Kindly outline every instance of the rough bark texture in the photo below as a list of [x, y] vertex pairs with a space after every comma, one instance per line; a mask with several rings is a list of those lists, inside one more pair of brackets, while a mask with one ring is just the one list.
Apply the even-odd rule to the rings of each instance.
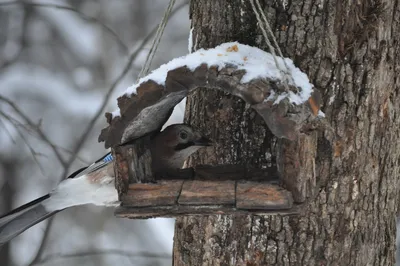
[[[292, 58], [299, 68], [309, 75], [310, 80], [323, 94], [323, 109], [337, 136], [331, 146], [323, 132], [302, 142], [288, 143], [277, 141], [266, 128], [262, 120], [243, 101], [220, 92], [202, 90], [188, 98], [186, 121], [208, 132], [218, 144], [213, 151], [202, 152], [192, 158], [188, 164], [205, 163], [213, 164], [234, 163], [263, 167], [276, 163], [277, 153], [291, 145], [297, 149], [299, 158], [314, 159], [314, 163], [305, 162], [304, 180], [309, 180], [304, 196], [309, 198], [308, 207], [304, 215], [292, 216], [273, 216], [215, 215], [203, 217], [191, 216], [177, 219], [174, 248], [174, 265], [393, 265], [395, 256], [396, 216], [399, 193], [398, 185], [400, 147], [399, 142], [400, 119], [399, 80], [395, 74], [400, 72], [400, 8], [399, 1], [332, 1], [295, 0], [291, 1], [264, 1], [265, 12], [284, 55]], [[230, 1], [198, 0], [191, 2], [191, 13], [194, 43], [194, 49], [211, 47], [227, 41], [236, 41], [265, 48], [250, 5], [247, 1], [234, 0]], [[314, 147], [316, 154], [303, 152], [306, 144]]]
[[134, 183], [141, 183], [154, 182], [154, 176], [151, 165], [152, 165], [152, 159], [150, 150], [148, 149], [150, 141], [150, 136], [148, 135], [135, 140], [132, 144], [121, 146], [116, 146], [113, 150], [113, 155], [116, 159], [114, 164], [118, 167], [114, 167], [117, 176], [116, 181], [116, 187], [118, 191], [120, 196], [126, 192], [129, 184]]

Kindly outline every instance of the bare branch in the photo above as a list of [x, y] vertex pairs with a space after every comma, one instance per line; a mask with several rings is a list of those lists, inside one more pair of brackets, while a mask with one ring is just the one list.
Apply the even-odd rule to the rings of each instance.
[[46, 8], [50, 8], [64, 10], [73, 12], [77, 14], [82, 18], [87, 21], [98, 24], [99, 25], [107, 32], [114, 37], [116, 41], [119, 45], [123, 49], [125, 53], [127, 53], [129, 49], [128, 48], [114, 30], [113, 30], [98, 19], [94, 17], [89, 16], [72, 7], [55, 4], [47, 3], [33, 3], [22, 1], [10, 1], [6, 2], [2, 2], [0, 3], [0, 7], [2, 6], [6, 6], [21, 5], [35, 7]]
[[64, 168], [66, 167], [66, 163], [60, 153], [55, 146], [37, 124], [36, 124], [25, 114], [16, 106], [14, 102], [13, 102], [7, 98], [1, 95], [0, 96], [0, 100], [4, 101], [5, 102], [12, 107], [17, 114], [33, 129], [37, 132], [42, 139], [51, 147], [53, 151], [60, 163]]
[[14, 145], [15, 143], [16, 145], [16, 141], [9, 130], [7, 128], [5, 123], [0, 119], [0, 123], [2, 126], [2, 127], [7, 134], [10, 138]]
[[38, 162], [37, 156], [44, 156], [44, 154], [39, 153], [35, 151], [19, 128], [16, 120], [9, 116], [4, 113], [5, 112], [0, 111], [0, 115], [1, 115], [11, 123], [13, 124], [21, 138], [27, 146], [29, 150], [32, 155], [33, 159], [37, 165], [40, 170], [42, 174], [42, 175], [46, 176], [45, 172], [42, 166], [39, 161]]
[[22, 45], [20, 45], [17, 52], [9, 59], [4, 61], [0, 66], [0, 70], [3, 70], [17, 62], [21, 55], [23, 50], [24, 50], [24, 46]]
[[[42, 140], [40, 137], [33, 133], [37, 132], [29, 128], [14, 118], [0, 111], [0, 114], [6, 118], [8, 120], [13, 120], [13, 122], [9, 121], [15, 126], [13, 127], [20, 127], [24, 129], [29, 135], [36, 138], [40, 140]], [[4, 129], [9, 136], [13, 143], [16, 144], [16, 142], [14, 138], [11, 133], [7, 129], [4, 123], [0, 119], [0, 122], [3, 126]], [[53, 143], [54, 146], [59, 150], [63, 151], [67, 153], [72, 154], [71, 150]], [[77, 154], [76, 159], [80, 161], [85, 165], [89, 165], [91, 163], [89, 160], [85, 159], [78, 155]], [[40, 154], [40, 155], [45, 156], [44, 154]]]
[[[63, 175], [64, 176], [67, 174], [70, 166], [75, 159], [76, 154], [78, 154], [81, 148], [85, 142], [89, 134], [95, 123], [102, 113], [103, 113], [106, 106], [111, 95], [130, 69], [131, 65], [145, 45], [152, 37], [158, 29], [158, 25], [153, 28], [151, 32], [143, 39], [141, 43], [136, 50], [131, 53], [128, 59], [128, 61], [123, 70], [120, 74], [112, 84], [105, 96], [101, 106], [88, 124], [87, 128], [86, 128], [81, 137], [78, 141], [73, 151], [73, 156], [71, 156], [66, 165]], [[187, 4], [187, 2], [185, 2], [175, 8], [171, 13], [170, 17], [172, 17], [176, 12]]]
[[[87, 159], [83, 158], [77, 154], [76, 156], [75, 156], [77, 160], [81, 161], [84, 165], [88, 165], [92, 163], [92, 162]], [[54, 144], [57, 149], [65, 152], [71, 155], [73, 154], [73, 151], [67, 148]]]

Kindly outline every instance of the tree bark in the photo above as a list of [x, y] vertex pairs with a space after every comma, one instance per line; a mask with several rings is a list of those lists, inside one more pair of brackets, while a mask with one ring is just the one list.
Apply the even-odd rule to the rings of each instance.
[[[395, 75], [400, 72], [400, 19], [400, 1], [330, 1], [295, 0], [291, 1], [264, 1], [264, 11], [285, 56], [292, 58], [297, 66], [309, 76], [310, 80], [323, 96], [323, 110], [337, 137], [331, 144], [323, 131], [308, 137], [315, 147], [315, 183], [310, 183], [311, 192], [306, 193], [308, 201], [304, 214], [295, 216], [263, 216], [215, 215], [202, 217], [192, 216], [176, 219], [173, 265], [394, 265], [395, 255], [396, 224], [397, 204], [399, 200], [400, 144], [399, 140], [400, 122], [399, 80]], [[279, 150], [303, 145], [301, 141], [292, 143], [274, 138], [260, 118], [241, 99], [216, 91], [200, 90], [188, 98], [186, 122], [201, 128], [213, 138], [218, 145], [212, 150], [203, 151], [192, 157], [188, 164], [243, 164], [260, 168], [275, 165]], [[223, 42], [236, 41], [265, 49], [265, 42], [262, 38], [249, 1], [230, 0], [197, 0], [191, 2], [190, 15], [192, 20], [194, 49], [213, 47]], [[310, 155], [302, 152], [303, 157], [308, 160]], [[311, 171], [307, 163], [305, 171]]]

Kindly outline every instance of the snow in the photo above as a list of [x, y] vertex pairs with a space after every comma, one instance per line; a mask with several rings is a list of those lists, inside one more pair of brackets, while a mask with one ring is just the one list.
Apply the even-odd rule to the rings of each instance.
[[193, 45], [193, 28], [191, 28], [189, 33], [188, 42], [188, 50], [189, 54], [191, 53]]
[[120, 114], [120, 109], [118, 109], [112, 112], [112, 117], [122, 116]]
[[[193, 71], [200, 65], [205, 63], [209, 66], [216, 66], [220, 69], [228, 65], [236, 65], [238, 70], [245, 70], [246, 74], [242, 77], [241, 82], [246, 83], [250, 82], [255, 79], [262, 78], [266, 78], [274, 80], [284, 80], [284, 73], [276, 66], [273, 55], [258, 48], [234, 42], [222, 44], [214, 48], [206, 50], [202, 49], [182, 57], [176, 58], [158, 68], [146, 76], [142, 78], [135, 84], [131, 86], [126, 90], [125, 95], [129, 96], [136, 93], [136, 90], [141, 83], [151, 80], [161, 85], [165, 85], [166, 76], [169, 71], [185, 66]], [[288, 67], [287, 73], [293, 78], [288, 81], [290, 85], [295, 86], [300, 89], [298, 93], [289, 92], [284, 94], [278, 95], [274, 102], [277, 103], [283, 99], [288, 98], [292, 104], [301, 104], [308, 100], [313, 90], [313, 86], [310, 82], [306, 74], [296, 67], [291, 59], [277, 57], [278, 65], [284, 66], [283, 59]]]

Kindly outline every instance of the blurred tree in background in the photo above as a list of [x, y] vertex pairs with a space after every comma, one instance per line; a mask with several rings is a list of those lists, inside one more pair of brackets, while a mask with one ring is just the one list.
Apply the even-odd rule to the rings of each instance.
[[[47, 193], [68, 173], [91, 162], [106, 153], [103, 146], [97, 142], [98, 135], [105, 122], [104, 111], [92, 126], [90, 123], [103, 102], [105, 97], [124, 69], [130, 55], [159, 23], [169, 1], [84, 0], [54, 1], [0, 1], [0, 192], [0, 214]], [[173, 219], [161, 219], [143, 221], [116, 219], [111, 209], [89, 206], [65, 210], [48, 222], [43, 222], [27, 231], [7, 245], [0, 248], [0, 265], [110, 265], [116, 263], [120, 265], [170, 265], [171, 259], [173, 228]], [[153, 69], [175, 57], [187, 54], [189, 29], [188, 6], [184, 1], [176, 1], [173, 13], [167, 26], [152, 65]], [[137, 55], [124, 78], [119, 80], [105, 107], [106, 112], [116, 109], [116, 99], [126, 88], [134, 83], [148, 52], [152, 40], [151, 37]], [[172, 118], [175, 122], [183, 120], [183, 107], [179, 107]], [[91, 130], [86, 134], [83, 145], [79, 145], [88, 125]], [[6, 103], [9, 99], [18, 110]], [[47, 142], [38, 131], [47, 137]]]

